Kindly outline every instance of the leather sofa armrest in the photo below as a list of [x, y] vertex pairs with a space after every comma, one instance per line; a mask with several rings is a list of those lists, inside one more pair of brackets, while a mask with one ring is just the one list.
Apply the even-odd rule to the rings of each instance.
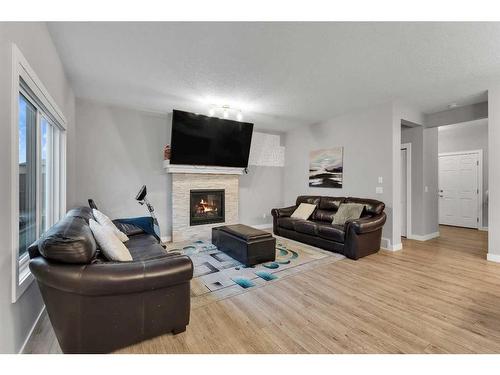
[[193, 264], [189, 257], [182, 255], [172, 255], [163, 257], [140, 261], [124, 262], [112, 262], [76, 265], [50, 262], [41, 256], [30, 260], [30, 269], [36, 278], [38, 282], [59, 290], [80, 295], [98, 296], [134, 293], [159, 289], [187, 282], [193, 278]]
[[347, 221], [345, 225], [345, 229], [346, 233], [351, 228], [355, 233], [359, 234], [368, 233], [380, 229], [385, 224], [386, 220], [386, 215], [384, 211], [381, 214], [371, 217], [356, 219], [358, 220]]
[[293, 206], [282, 208], [273, 208], [271, 211], [272, 216], [276, 218], [279, 217], [290, 217], [293, 213], [297, 207], [295, 205]]

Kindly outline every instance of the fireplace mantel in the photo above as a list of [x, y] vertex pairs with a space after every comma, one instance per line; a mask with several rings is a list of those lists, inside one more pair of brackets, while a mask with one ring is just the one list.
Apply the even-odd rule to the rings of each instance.
[[244, 173], [244, 168], [221, 167], [211, 166], [204, 166], [186, 165], [172, 164], [168, 161], [163, 161], [163, 165], [166, 173], [180, 173], [203, 174], [218, 174], [241, 175]]

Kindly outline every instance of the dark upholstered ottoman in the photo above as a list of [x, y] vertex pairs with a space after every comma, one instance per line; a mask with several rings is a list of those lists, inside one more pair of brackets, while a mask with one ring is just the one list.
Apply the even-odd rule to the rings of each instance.
[[276, 248], [276, 239], [270, 233], [240, 224], [231, 225], [212, 228], [212, 242], [217, 248], [245, 265], [250, 266], [261, 263], [275, 260]]

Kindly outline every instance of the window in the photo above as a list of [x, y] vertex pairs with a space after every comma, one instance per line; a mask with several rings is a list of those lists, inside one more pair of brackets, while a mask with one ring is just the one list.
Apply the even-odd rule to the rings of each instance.
[[65, 209], [65, 121], [53, 100], [47, 92], [18, 49], [14, 45], [13, 50], [14, 59], [13, 80], [13, 142], [16, 146], [13, 153], [14, 162], [13, 167], [12, 217], [14, 222], [13, 245], [13, 302], [15, 302], [33, 280], [28, 267], [29, 258], [28, 247], [34, 242], [50, 227], [59, 220]]
[[55, 213], [57, 209], [54, 205], [59, 199], [55, 188], [59, 183], [58, 178], [60, 174], [56, 173], [57, 166], [55, 160], [61, 157], [56, 155], [61, 131], [56, 125], [52, 124], [46, 116], [23, 91], [21, 90], [19, 97], [19, 209], [19, 257], [22, 258], [26, 253], [29, 246], [59, 218]]

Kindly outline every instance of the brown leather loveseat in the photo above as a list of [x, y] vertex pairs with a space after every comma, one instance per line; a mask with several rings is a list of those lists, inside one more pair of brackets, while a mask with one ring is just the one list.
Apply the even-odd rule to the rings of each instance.
[[[283, 208], [276, 208], [271, 211], [273, 218], [273, 230], [274, 234], [342, 254], [351, 259], [357, 259], [376, 252], [380, 249], [382, 229], [387, 217], [384, 212], [385, 204], [377, 200], [348, 197], [308, 196], [298, 196], [294, 206]], [[357, 203], [364, 204], [364, 209], [360, 219], [348, 221], [343, 226], [332, 224], [333, 218], [341, 203]], [[307, 203], [316, 205], [316, 209], [307, 221], [290, 217], [300, 203]]]
[[185, 330], [190, 317], [190, 283], [193, 273], [193, 265], [188, 256], [168, 255], [153, 236], [129, 225], [129, 241], [124, 243], [131, 253], [133, 262], [110, 262], [100, 255], [88, 223], [93, 216], [90, 208], [82, 207], [70, 210], [63, 219], [51, 228], [29, 248], [30, 258], [30, 269], [37, 281], [51, 322], [63, 353], [105, 353], [169, 332], [178, 333]]

